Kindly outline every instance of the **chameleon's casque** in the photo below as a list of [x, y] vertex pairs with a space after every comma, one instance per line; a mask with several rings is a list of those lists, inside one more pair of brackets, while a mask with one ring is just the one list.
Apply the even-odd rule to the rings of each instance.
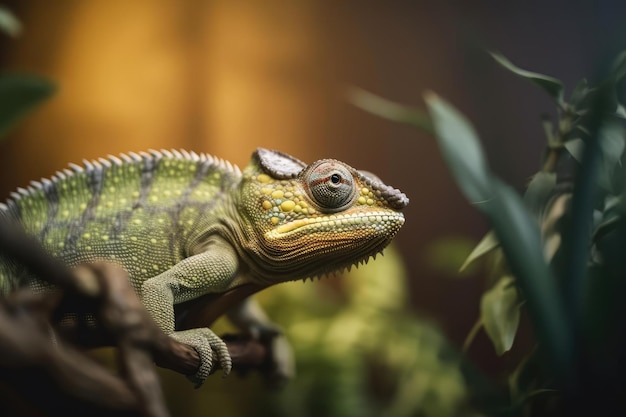
[[[200, 383], [207, 377], [216, 356], [225, 370], [230, 368], [230, 359], [224, 343], [207, 328], [175, 332], [173, 305], [209, 293], [220, 293], [244, 284], [252, 283], [265, 286], [289, 280], [302, 279], [349, 267], [381, 251], [392, 239], [405, 221], [401, 211], [408, 203], [406, 196], [372, 176], [333, 159], [320, 160], [308, 166], [295, 158], [276, 151], [258, 149], [243, 172], [229, 163], [211, 156], [183, 151], [158, 151], [109, 157], [60, 171], [50, 180], [44, 179], [14, 193], [6, 204], [0, 204], [0, 218], [21, 224], [27, 233], [39, 239], [47, 251], [71, 265], [98, 260], [112, 261], [125, 268], [143, 303], [162, 329], [180, 341], [195, 346], [204, 362], [194, 379]], [[4, 293], [24, 284], [40, 291], [47, 287], [7, 260], [0, 263], [0, 288]], [[270, 326], [256, 308], [245, 305], [238, 309], [234, 321], [262, 330]]]

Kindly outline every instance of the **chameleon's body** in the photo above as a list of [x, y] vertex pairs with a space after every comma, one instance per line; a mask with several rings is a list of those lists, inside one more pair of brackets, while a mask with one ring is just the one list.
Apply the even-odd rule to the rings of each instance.
[[[108, 260], [119, 264], [129, 273], [131, 282], [149, 313], [165, 332], [197, 349], [203, 361], [195, 380], [201, 382], [211, 370], [215, 355], [227, 371], [231, 365], [224, 343], [207, 328], [175, 332], [173, 305], [209, 293], [220, 293], [248, 283], [266, 286], [290, 280], [302, 279], [348, 267], [381, 251], [390, 242], [405, 220], [399, 211], [409, 203], [404, 194], [338, 161], [323, 160], [307, 166], [295, 158], [273, 151], [258, 149], [243, 172], [229, 163], [203, 154], [169, 151], [125, 155], [85, 163], [84, 167], [72, 165], [49, 180], [34, 182], [26, 189], [19, 189], [6, 204], [0, 204], [0, 217], [21, 224], [28, 234], [37, 237], [48, 251], [72, 266], [98, 260]], [[29, 286], [37, 290], [46, 290], [46, 286], [9, 261], [0, 262], [0, 289], [5, 293], [19, 286]], [[256, 309], [244, 304], [235, 320], [249, 327], [263, 328], [268, 322]]]

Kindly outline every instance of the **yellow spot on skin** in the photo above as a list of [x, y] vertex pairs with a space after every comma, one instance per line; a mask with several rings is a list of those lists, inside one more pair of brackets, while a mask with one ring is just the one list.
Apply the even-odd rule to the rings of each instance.
[[276, 232], [281, 233], [285, 233], [296, 229], [309, 223], [303, 219], [304, 220], [299, 220], [291, 222], [279, 227], [276, 231]]
[[374, 204], [374, 200], [370, 198], [369, 199], [368, 198], [366, 202], [368, 205], [372, 205]]
[[135, 219], [134, 218], [133, 223], [137, 224], [141, 224], [142, 222], [142, 220], [140, 219]]
[[290, 200], [285, 200], [287, 201], [282, 202], [280, 206], [281, 210], [284, 211], [292, 211], [295, 207], [296, 206], [294, 202]]
[[158, 265], [154, 264], [153, 267], [154, 270], [158, 270], [159, 269]]
[[272, 189], [271, 188], [263, 187], [261, 190], [261, 192], [267, 195], [270, 195], [272, 193]]
[[360, 204], [366, 204], [366, 200], [367, 201], [365, 197], [362, 196], [358, 198], [357, 202]]
[[133, 241], [137, 241], [137, 237], [135, 236], [131, 236], [130, 240], [131, 239]]
[[271, 196], [275, 199], [282, 199], [284, 195], [284, 192], [281, 190], [276, 190], [272, 192]]
[[264, 174], [261, 174], [257, 176], [257, 181], [261, 183], [268, 183], [272, 180], [271, 179], [268, 175]]
[[369, 191], [370, 192], [368, 188], [364, 187], [361, 190], [361, 194], [364, 195], [368, 195]]
[[62, 214], [64, 217], [68, 217], [69, 216], [69, 212], [68, 210], [64, 210], [62, 213]]
[[151, 243], [156, 244], [157, 242], [157, 240], [153, 238], [151, 239]]
[[293, 209], [293, 211], [295, 211], [297, 213], [301, 212], [302, 210], [301, 206], [299, 205], [295, 205]]
[[279, 222], [279, 218], [277, 217], [272, 217], [271, 219], [271, 223], [274, 225], [278, 224]]
[[109, 236], [107, 235], [103, 235], [102, 238], [102, 240], [107, 241], [109, 238]]
[[83, 236], [83, 238], [88, 239], [91, 237], [90, 233], [84, 233]]
[[272, 203], [270, 201], [266, 200], [264, 202], [263, 200], [262, 207], [267, 210], [268, 210], [272, 207]]

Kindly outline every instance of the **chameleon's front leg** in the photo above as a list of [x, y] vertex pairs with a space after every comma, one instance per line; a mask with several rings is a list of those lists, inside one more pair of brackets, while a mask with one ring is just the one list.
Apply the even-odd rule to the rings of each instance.
[[207, 251], [190, 257], [183, 260], [170, 269], [155, 277], [148, 279], [143, 283], [141, 291], [141, 299], [146, 309], [159, 326], [164, 332], [180, 342], [194, 347], [201, 358], [201, 364], [197, 372], [189, 377], [195, 384], [202, 384], [213, 369], [214, 358], [218, 360], [225, 373], [229, 373], [232, 366], [232, 362], [226, 344], [208, 328], [199, 328], [175, 332], [174, 304], [189, 300], [208, 293], [221, 292], [227, 289], [238, 269], [238, 258], [232, 247], [225, 242], [220, 241], [209, 246]]

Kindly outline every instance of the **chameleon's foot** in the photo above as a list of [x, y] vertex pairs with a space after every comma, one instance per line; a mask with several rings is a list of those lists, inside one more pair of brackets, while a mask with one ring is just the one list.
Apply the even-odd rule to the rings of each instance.
[[201, 364], [195, 374], [186, 376], [191, 381], [198, 387], [203, 384], [213, 370], [214, 359], [217, 359], [225, 376], [229, 374], [232, 368], [232, 361], [227, 346], [224, 341], [208, 328], [197, 328], [188, 330], [175, 332], [169, 335], [178, 342], [192, 346], [198, 353], [201, 360]]

